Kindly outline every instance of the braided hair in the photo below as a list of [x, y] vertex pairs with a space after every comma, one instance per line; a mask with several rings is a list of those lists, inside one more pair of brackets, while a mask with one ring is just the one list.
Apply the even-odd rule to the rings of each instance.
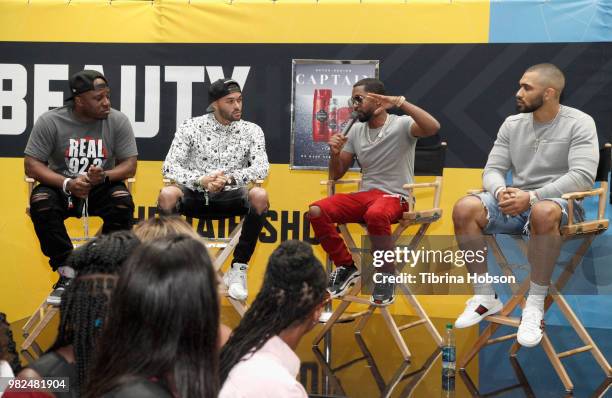
[[4, 360], [8, 362], [13, 371], [14, 374], [18, 374], [21, 370], [21, 364], [16, 350], [16, 346], [10, 326], [8, 322], [5, 314], [0, 312], [0, 360]]
[[184, 235], [170, 235], [141, 244], [130, 257], [123, 268], [108, 311], [108, 323], [103, 329], [98, 345], [98, 353], [92, 366], [91, 376], [82, 397], [100, 397], [113, 390], [122, 388], [135, 381], [154, 378], [171, 390], [174, 396], [182, 398], [213, 398], [218, 396], [218, 351], [219, 307], [216, 275], [206, 249], [200, 240]]
[[262, 287], [251, 306], [247, 311], [221, 352], [220, 361], [220, 373], [221, 383], [225, 382], [231, 369], [246, 355], [257, 351], [271, 338], [286, 329], [305, 320], [326, 298], [326, 276], [321, 263], [315, 256], [309, 244], [295, 240], [289, 240], [284, 242], [274, 251], [269, 259]]
[[49, 352], [72, 344], [75, 358], [77, 373], [77, 379], [75, 383], [71, 382], [71, 388], [79, 389], [85, 383], [89, 367], [95, 350], [96, 340], [104, 320], [111, 292], [114, 288], [118, 274], [124, 261], [139, 243], [138, 239], [129, 231], [121, 231], [98, 237], [73, 251], [66, 264], [77, 271], [77, 276], [68, 286], [63, 294], [60, 309], [60, 323], [57, 337]]

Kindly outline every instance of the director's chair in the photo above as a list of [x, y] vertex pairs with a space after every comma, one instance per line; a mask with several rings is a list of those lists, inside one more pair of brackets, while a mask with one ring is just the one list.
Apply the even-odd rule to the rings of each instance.
[[441, 355], [441, 350], [437, 346], [420, 367], [410, 370], [414, 363], [410, 361], [403, 361], [395, 370], [392, 376], [386, 381], [381, 372], [371, 352], [361, 334], [357, 333], [355, 337], [357, 344], [362, 355], [346, 362], [335, 367], [328, 361], [316, 345], [312, 348], [314, 355], [322, 370], [324, 375], [329, 381], [329, 390], [322, 393], [334, 394], [342, 396], [347, 396], [340, 379], [339, 373], [364, 361], [372, 375], [380, 394], [380, 398], [387, 398], [393, 395], [401, 382], [408, 381], [400, 393], [399, 397], [410, 397], [431, 370], [438, 362]]
[[[36, 356], [40, 357], [43, 353], [36, 340], [40, 334], [59, 311], [59, 306], [53, 305], [48, 303], [46, 298], [30, 317], [26, 323], [22, 328], [22, 333], [25, 340], [21, 346], [21, 353], [27, 360], [30, 364], [34, 361], [34, 357], [29, 350], [31, 348]], [[89, 215], [83, 212], [81, 219], [83, 228], [82, 235], [74, 236], [70, 237], [74, 248], [76, 248], [92, 239], [100, 234], [101, 230], [97, 231], [94, 236], [90, 236], [89, 223]], [[28, 189], [28, 203], [26, 207], [26, 214], [30, 216], [30, 206], [29, 201], [33, 190], [37, 183], [35, 179], [29, 177], [25, 177]], [[133, 186], [136, 180], [132, 177], [125, 180], [128, 191], [132, 194]]]
[[[568, 224], [561, 228], [561, 237], [564, 242], [582, 238], [582, 242], [565, 266], [556, 281], [551, 281], [548, 295], [545, 300], [544, 313], [555, 303], [583, 343], [583, 346], [557, 353], [545, 329], [542, 340], [542, 346], [555, 371], [560, 378], [567, 392], [572, 392], [573, 384], [563, 364], [561, 359], [580, 353], [589, 351], [604, 372], [607, 378], [612, 377], [612, 369], [599, 348], [560, 292], [566, 284], [580, 263], [596, 236], [606, 231], [608, 227], [609, 221], [605, 216], [606, 196], [608, 189], [608, 176], [610, 171], [611, 153], [612, 144], [606, 143], [600, 151], [600, 159], [595, 181], [600, 183], [600, 187], [584, 192], [574, 192], [565, 194], [561, 197], [568, 200]], [[463, 370], [482, 348], [489, 345], [516, 338], [516, 333], [495, 338], [491, 338], [500, 325], [505, 325], [519, 328], [520, 318], [510, 316], [517, 306], [524, 307], [525, 295], [528, 291], [530, 278], [528, 276], [518, 289], [514, 289], [513, 296], [504, 306], [498, 314], [487, 316], [484, 320], [489, 322], [488, 326], [484, 329], [472, 348], [461, 360], [459, 365]], [[598, 196], [598, 210], [596, 219], [575, 223], [573, 214], [574, 202], [592, 196]], [[496, 261], [506, 275], [512, 275], [511, 267], [499, 244], [494, 236], [489, 236], [485, 238], [492, 248]], [[523, 255], [527, 257], [527, 243], [522, 235], [511, 235], [520, 248]], [[515, 357], [521, 346], [515, 340], [510, 350], [510, 355]], [[474, 193], [479, 191], [469, 191]]]
[[[416, 298], [405, 283], [399, 285], [402, 294], [414, 310], [419, 320], [398, 327], [387, 306], [374, 305], [368, 300], [358, 296], [361, 286], [361, 278], [359, 278], [348, 294], [338, 298], [340, 303], [312, 344], [318, 345], [335, 323], [361, 318], [355, 330], [356, 334], [360, 334], [374, 311], [379, 310], [384, 318], [387, 327], [406, 361], [410, 359], [411, 354], [400, 332], [418, 325], [424, 324], [437, 346], [442, 347], [442, 338]], [[392, 234], [392, 240], [394, 245], [404, 230], [413, 225], [420, 225], [419, 229], [408, 245], [409, 250], [416, 249], [431, 224], [441, 218], [442, 214], [440, 203], [445, 155], [447, 145], [445, 141], [438, 144], [429, 146], [417, 146], [415, 152], [415, 176], [435, 176], [434, 182], [406, 184], [404, 188], [410, 191], [423, 188], [434, 188], [433, 207], [426, 210], [418, 211], [411, 209], [403, 214]], [[340, 224], [338, 227], [357, 267], [361, 267], [361, 256], [360, 251], [350, 233], [346, 224]], [[360, 184], [360, 179], [349, 180], [330, 180], [322, 181], [321, 185], [327, 185], [328, 197], [335, 194], [336, 184]], [[367, 310], [341, 317], [352, 302], [368, 305]], [[331, 261], [328, 255], [327, 260], [327, 269], [331, 269]], [[364, 224], [360, 224], [366, 235], [368, 230]]]
[[[205, 245], [208, 248], [213, 260], [213, 266], [222, 281], [224, 274], [221, 268], [232, 253], [238, 243], [242, 230], [244, 219], [241, 219], [229, 234], [227, 238], [214, 238], [202, 237]], [[238, 300], [230, 297], [226, 289], [225, 285], [221, 282], [219, 292], [227, 298], [230, 303], [238, 313], [242, 317], [248, 308], [247, 302]], [[229, 214], [216, 214], [200, 219], [211, 218], [226, 218], [235, 217], [235, 215]], [[169, 186], [175, 183], [169, 179], [163, 178], [164, 186]], [[262, 180], [257, 180], [252, 183], [252, 186], [261, 187], [264, 181]]]

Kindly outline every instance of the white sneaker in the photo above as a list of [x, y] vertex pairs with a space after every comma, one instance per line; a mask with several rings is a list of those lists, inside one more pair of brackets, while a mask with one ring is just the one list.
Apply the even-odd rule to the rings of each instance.
[[503, 307], [503, 303], [498, 298], [493, 295], [475, 295], [467, 301], [465, 311], [459, 316], [455, 322], [455, 328], [464, 328], [469, 327], [478, 323], [487, 316], [499, 312]]
[[533, 347], [539, 344], [543, 336], [543, 330], [544, 326], [543, 317], [543, 311], [535, 306], [526, 306], [523, 310], [521, 321], [518, 329], [517, 338], [518, 343], [525, 347]]
[[247, 275], [248, 265], [241, 263], [234, 263], [224, 275], [223, 280], [227, 288], [229, 296], [236, 300], [243, 301], [248, 297], [247, 281]]

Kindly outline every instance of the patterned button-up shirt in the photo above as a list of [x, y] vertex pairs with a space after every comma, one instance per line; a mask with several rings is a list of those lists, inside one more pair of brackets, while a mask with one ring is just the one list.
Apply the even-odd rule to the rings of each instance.
[[226, 126], [219, 123], [212, 113], [205, 115], [188, 119], [179, 126], [163, 165], [163, 176], [191, 189], [203, 191], [198, 182], [202, 176], [209, 175], [216, 171], [223, 171], [227, 177], [233, 177], [237, 186], [243, 186], [254, 180], [267, 178], [269, 164], [266, 152], [264, 134], [261, 128], [256, 124], [242, 120], [232, 122]]

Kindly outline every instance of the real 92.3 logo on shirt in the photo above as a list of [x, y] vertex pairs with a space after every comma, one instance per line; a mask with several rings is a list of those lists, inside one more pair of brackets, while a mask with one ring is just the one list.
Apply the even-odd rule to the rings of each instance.
[[107, 151], [102, 139], [85, 136], [84, 138], [70, 138], [68, 142], [68, 146], [65, 151], [65, 160], [69, 172], [74, 175], [86, 173], [91, 165], [103, 167], [107, 159]]

